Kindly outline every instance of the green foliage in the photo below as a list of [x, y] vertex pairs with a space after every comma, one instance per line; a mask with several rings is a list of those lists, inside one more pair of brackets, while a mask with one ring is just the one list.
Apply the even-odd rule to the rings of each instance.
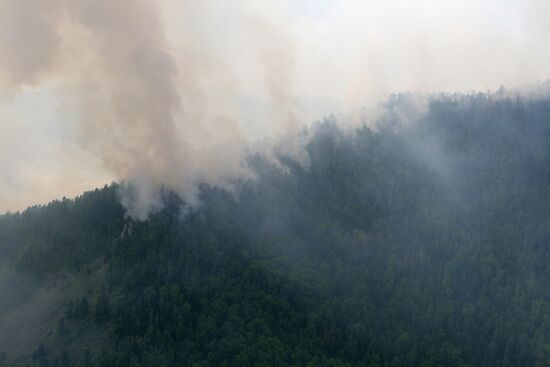
[[82, 367], [93, 367], [92, 357], [91, 353], [89, 349], [87, 349], [84, 351]]
[[[109, 263], [104, 289], [92, 298], [94, 321], [113, 333], [114, 343], [95, 356], [89, 350], [73, 361], [76, 365], [104, 367], [142, 366], [550, 366], [550, 188], [550, 102], [483, 95], [434, 98], [426, 113], [402, 124], [403, 110], [410, 102], [405, 95], [392, 98], [377, 130], [363, 127], [346, 134], [330, 120], [318, 124], [310, 130], [309, 165], [306, 169], [288, 157], [281, 157], [284, 171], [259, 154], [248, 159], [257, 180], [237, 182], [233, 191], [201, 185], [199, 208], [189, 208], [175, 194], [164, 192], [164, 209], [142, 222], [125, 219], [117, 201], [114, 186], [87, 194], [75, 201], [63, 201], [0, 218], [0, 250], [17, 260], [17, 271], [39, 277], [62, 269], [75, 271], [102, 256]], [[82, 300], [68, 302], [67, 319], [82, 317]], [[59, 251], [68, 251], [61, 261]]]
[[57, 325], [57, 333], [58, 337], [62, 337], [64, 336], [66, 332], [65, 325], [65, 318], [60, 318]]
[[[77, 301], [69, 300], [67, 304], [67, 308], [65, 312], [65, 318], [69, 320], [79, 320], [84, 319], [88, 317], [90, 313], [90, 304], [87, 297], [83, 297]], [[57, 325], [61, 328], [64, 324], [62, 325]], [[59, 321], [62, 322], [63, 318]]]
[[108, 246], [121, 231], [124, 224], [123, 209], [117, 199], [117, 185], [112, 185], [101, 190], [86, 193], [74, 200], [64, 199], [60, 201], [54, 201], [45, 206], [34, 206], [21, 213], [8, 214], [0, 218], [0, 257], [10, 259], [14, 262], [16, 270], [20, 273], [33, 276], [37, 279], [42, 279], [47, 274], [62, 270], [78, 271], [82, 265], [88, 263], [96, 257], [104, 255]]
[[96, 304], [94, 315], [96, 324], [100, 324], [109, 319], [109, 299], [105, 289], [102, 289]]

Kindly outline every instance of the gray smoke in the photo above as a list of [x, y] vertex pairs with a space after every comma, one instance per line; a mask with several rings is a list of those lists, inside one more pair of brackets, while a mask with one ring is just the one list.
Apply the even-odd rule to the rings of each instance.
[[[8, 92], [46, 80], [59, 80], [68, 87], [66, 109], [76, 114], [80, 128], [80, 136], [85, 146], [102, 160], [103, 164], [116, 178], [130, 183], [132, 187], [132, 200], [123, 194], [123, 201], [127, 206], [131, 215], [142, 219], [159, 204], [158, 191], [161, 186], [176, 190], [192, 203], [197, 182], [216, 182], [241, 173], [241, 132], [231, 116], [217, 116], [216, 136], [209, 136], [200, 119], [208, 104], [200, 99], [200, 87], [190, 78], [178, 81], [178, 66], [170, 52], [157, 6], [154, 1], [142, 0], [123, 1], [101, 0], [91, 2], [86, 0], [33, 1], [29, 0], [2, 0], [0, 12], [2, 16], [1, 55], [0, 67], [3, 89]], [[186, 83], [182, 88], [195, 98], [183, 108], [177, 82]], [[223, 142], [217, 136], [221, 133], [224, 138]]]
[[[303, 147], [308, 135], [301, 127], [326, 113], [359, 111], [363, 105], [374, 106], [392, 92], [408, 91], [434, 92], [496, 89], [502, 84], [512, 87], [545, 79], [550, 75], [548, 16], [550, 8], [543, 0], [497, 2], [492, 0], [454, 2], [390, 0], [386, 2], [353, 0], [343, 2], [299, 0], [234, 1], [162, 0], [0, 0], [0, 166], [0, 210], [21, 209], [23, 205], [81, 191], [84, 180], [89, 187], [109, 179], [128, 182], [122, 199], [132, 216], [142, 218], [159, 206], [159, 188], [163, 186], [178, 192], [189, 202], [195, 202], [197, 182], [226, 185], [235, 177], [249, 174], [242, 162], [251, 134], [276, 137], [260, 149], [270, 155], [289, 154], [307, 167], [308, 158]], [[13, 100], [37, 90], [59, 103], [59, 125], [49, 123], [47, 133], [35, 128], [28, 120], [41, 124], [34, 98], [9, 115], [4, 108], [18, 103]], [[236, 100], [257, 101], [257, 115], [251, 102], [242, 112]], [[48, 150], [42, 146], [48, 142], [62, 147]], [[243, 115], [252, 115], [251, 121], [243, 123]], [[363, 124], [362, 114], [355, 120]]]

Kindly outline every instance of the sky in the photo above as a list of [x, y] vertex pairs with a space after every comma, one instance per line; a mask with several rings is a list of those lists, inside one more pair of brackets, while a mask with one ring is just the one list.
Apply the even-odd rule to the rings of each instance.
[[246, 173], [241, 164], [244, 147], [255, 141], [296, 132], [299, 128], [333, 112], [344, 117], [363, 107], [372, 108], [393, 92], [465, 92], [495, 90], [502, 86], [516, 88], [550, 79], [550, 6], [544, 0], [422, 0], [418, 1], [300, 0], [207, 0], [130, 0], [126, 1], [44, 0], [0, 0], [0, 212], [18, 210], [65, 196], [70, 197], [103, 184], [127, 179], [139, 183], [138, 196], [143, 198], [142, 208], [146, 213], [154, 204], [152, 198], [160, 185], [165, 185], [192, 199], [197, 181], [215, 183]]

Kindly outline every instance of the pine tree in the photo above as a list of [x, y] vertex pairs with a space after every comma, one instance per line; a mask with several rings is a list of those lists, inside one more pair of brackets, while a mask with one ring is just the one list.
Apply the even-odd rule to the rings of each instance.
[[92, 358], [91, 353], [89, 349], [87, 349], [84, 351], [83, 362], [83, 366], [86, 367], [92, 367]]
[[95, 309], [95, 320], [97, 324], [100, 324], [108, 319], [109, 315], [109, 303], [108, 296], [104, 288], [102, 290], [98, 298]]
[[88, 316], [90, 312], [90, 306], [87, 298], [85, 297], [83, 297], [80, 302], [79, 307], [79, 318], [84, 318]]

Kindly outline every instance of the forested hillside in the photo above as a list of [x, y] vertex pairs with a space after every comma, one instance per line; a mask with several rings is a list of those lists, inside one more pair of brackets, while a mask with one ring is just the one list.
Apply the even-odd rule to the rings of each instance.
[[0, 217], [0, 366], [172, 367], [177, 366], [442, 366], [550, 366], [550, 99], [481, 94], [432, 97], [423, 113], [405, 114], [415, 100], [405, 95], [392, 97], [376, 126], [343, 131], [333, 118], [320, 122], [309, 128], [308, 165], [304, 167], [289, 157], [281, 157], [279, 165], [259, 154], [249, 156], [249, 165], [257, 178], [236, 183], [232, 190], [201, 185], [199, 206], [191, 208], [172, 192], [163, 192], [164, 208], [141, 222], [126, 217], [117, 196], [119, 186], [115, 184], [71, 200], [65, 199]]

